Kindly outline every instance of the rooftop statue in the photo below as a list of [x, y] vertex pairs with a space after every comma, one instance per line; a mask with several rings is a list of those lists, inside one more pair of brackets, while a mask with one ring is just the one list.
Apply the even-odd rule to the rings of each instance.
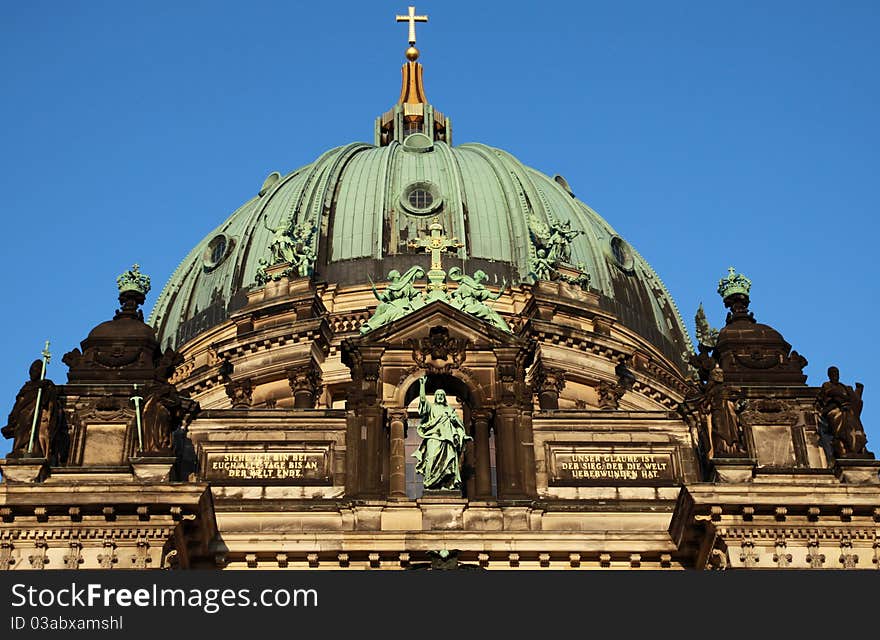
[[741, 398], [739, 389], [725, 385], [723, 371], [717, 364], [710, 372], [709, 381], [705, 389], [702, 401], [704, 410], [708, 416], [712, 451], [711, 458], [727, 458], [744, 457], [748, 455], [743, 444], [742, 428], [740, 422], [740, 415], [746, 407], [746, 402]]
[[412, 456], [417, 459], [416, 472], [423, 476], [425, 489], [429, 491], [460, 490], [462, 486], [461, 469], [461, 458], [466, 441], [473, 439], [466, 432], [463, 424], [455, 410], [448, 404], [445, 391], [441, 388], [435, 391], [433, 403], [426, 398], [426, 376], [422, 376], [420, 380], [419, 411], [421, 422], [417, 429], [419, 436], [423, 438], [418, 449]]
[[196, 416], [200, 409], [199, 403], [191, 399], [184, 393], [178, 392], [175, 386], [168, 381], [177, 365], [182, 361], [182, 356], [169, 349], [163, 354], [160, 362], [156, 368], [154, 379], [147, 389], [143, 411], [143, 453], [148, 454], [171, 455], [173, 448], [173, 434], [178, 427], [186, 426]]
[[572, 229], [570, 221], [566, 221], [562, 223], [553, 223], [550, 225], [549, 250], [549, 255], [550, 259], [567, 263], [571, 262], [571, 243], [574, 238], [583, 233], [583, 231]]
[[862, 397], [864, 385], [858, 382], [855, 383], [855, 389], [839, 381], [839, 369], [833, 366], [828, 369], [829, 380], [822, 384], [816, 400], [817, 409], [825, 422], [833, 441], [834, 454], [839, 457], [868, 455], [866, 447], [867, 439], [860, 418], [863, 404]]
[[486, 301], [497, 300], [503, 295], [506, 288], [506, 280], [498, 293], [493, 295], [483, 283], [488, 280], [487, 274], [481, 270], [477, 270], [472, 278], [465, 274], [457, 267], [453, 267], [449, 272], [450, 279], [459, 283], [459, 287], [451, 293], [449, 303], [454, 307], [468, 314], [491, 323], [503, 331], [510, 332], [510, 329], [505, 320], [493, 309], [486, 305]]
[[536, 280], [544, 280], [549, 281], [555, 279], [554, 276], [557, 272], [556, 267], [556, 262], [547, 256], [547, 251], [541, 247], [536, 250], [536, 256], [531, 259], [529, 275]]
[[274, 228], [269, 226], [266, 219], [263, 219], [264, 227], [271, 232], [273, 236], [269, 247], [271, 254], [270, 266], [286, 262], [293, 263], [296, 246], [296, 241], [294, 237], [293, 224], [294, 217], [292, 213], [287, 215], [282, 224]]
[[[285, 276], [308, 277], [312, 275], [317, 257], [313, 244], [313, 238], [317, 229], [317, 225], [313, 219], [294, 225], [293, 221], [294, 217], [292, 213], [285, 218], [285, 222], [275, 228], [269, 227], [264, 217], [264, 227], [273, 233], [273, 237], [269, 247], [271, 255], [269, 260], [262, 257], [258, 260], [259, 267], [256, 274], [256, 283], [262, 285], [270, 280], [279, 280]], [[270, 276], [267, 272], [267, 267], [285, 263], [290, 264], [290, 268]]]
[[[14, 457], [35, 457], [52, 459], [65, 457], [61, 440], [66, 434], [61, 433], [62, 418], [58, 398], [57, 387], [52, 381], [43, 377], [44, 365], [43, 361], [38, 359], [31, 364], [29, 371], [29, 380], [22, 387], [16, 397], [15, 403], [8, 418], [8, 424], [2, 430], [2, 435], [13, 440], [10, 454]], [[33, 444], [31, 446], [31, 435], [34, 430]]]
[[417, 278], [424, 277], [425, 273], [423, 268], [419, 266], [413, 266], [402, 275], [396, 270], [391, 270], [388, 274], [389, 283], [384, 292], [379, 293], [373, 283], [372, 288], [375, 297], [380, 303], [371, 318], [360, 327], [360, 333], [364, 334], [405, 316], [425, 305], [423, 294], [412, 285]]

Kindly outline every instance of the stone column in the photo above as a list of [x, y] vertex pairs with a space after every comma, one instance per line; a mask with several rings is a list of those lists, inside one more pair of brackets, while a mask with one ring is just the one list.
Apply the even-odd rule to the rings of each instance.
[[473, 497], [479, 500], [491, 499], [492, 495], [491, 488], [490, 432], [491, 411], [483, 409], [473, 411], [473, 431], [475, 458], [475, 489]]
[[362, 423], [362, 436], [361, 443], [364, 447], [362, 458], [363, 463], [362, 494], [366, 497], [378, 499], [382, 497], [383, 490], [382, 486], [383, 482], [382, 473], [383, 469], [381, 444], [384, 430], [383, 408], [378, 406], [368, 406], [363, 408]]
[[359, 459], [362, 447], [360, 442], [361, 436], [361, 420], [357, 410], [352, 406], [346, 410], [346, 450], [345, 455], [346, 483], [346, 495], [350, 497], [358, 496], [360, 490], [360, 475], [361, 475]]
[[520, 443], [517, 438], [516, 422], [518, 411], [515, 407], [502, 407], [497, 410], [495, 417], [496, 453], [499, 498], [507, 499], [523, 497], [522, 485], [517, 453], [520, 448]]
[[320, 394], [322, 381], [320, 366], [315, 361], [308, 364], [296, 367], [288, 371], [288, 379], [294, 398], [294, 408], [314, 408]]
[[522, 461], [521, 468], [523, 487], [525, 493], [530, 496], [537, 497], [536, 478], [536, 468], [534, 446], [534, 439], [532, 421], [532, 412], [530, 407], [522, 410], [520, 414], [519, 425], [521, 459]]
[[542, 411], [555, 410], [559, 408], [559, 397], [565, 385], [565, 373], [562, 369], [547, 367], [539, 363], [538, 368], [533, 377], [533, 385], [538, 394], [539, 406]]
[[405, 428], [407, 415], [404, 409], [394, 409], [389, 413], [390, 444], [389, 497], [393, 499], [405, 500], [407, 497], [405, 479]]

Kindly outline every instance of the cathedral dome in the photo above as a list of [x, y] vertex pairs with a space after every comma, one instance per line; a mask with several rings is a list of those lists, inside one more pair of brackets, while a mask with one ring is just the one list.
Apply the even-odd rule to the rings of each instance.
[[427, 102], [422, 81], [422, 65], [411, 58], [402, 68], [403, 81], [399, 103], [376, 120], [374, 144], [354, 143], [327, 151], [315, 161], [284, 176], [275, 171], [267, 177], [255, 197], [244, 204], [194, 248], [176, 270], [158, 298], [150, 319], [164, 347], [177, 347], [219, 323], [245, 303], [247, 290], [255, 285], [260, 269], [272, 260], [273, 229], [300, 227], [310, 230], [309, 244], [316, 255], [312, 279], [340, 288], [384, 280], [391, 269], [402, 272], [427, 258], [414, 246], [436, 219], [446, 236], [462, 246], [443, 257], [444, 268], [459, 267], [468, 274], [482, 269], [489, 277], [489, 285], [533, 283], [536, 260], [545, 256], [552, 228], [570, 230], [564, 261], [570, 268], [589, 275], [589, 287], [599, 296], [599, 305], [681, 365], [684, 352], [689, 351], [689, 339], [672, 298], [650, 265], [598, 214], [578, 199], [563, 176], [547, 177], [501, 149], [474, 143], [453, 146], [451, 122]]
[[600, 292], [602, 304], [627, 324], [676, 360], [688, 347], [686, 332], [670, 295], [649, 264], [598, 214], [574, 196], [563, 177], [551, 178], [525, 165], [505, 151], [481, 144], [449, 145], [441, 141], [413, 140], [415, 133], [401, 144], [393, 141], [383, 148], [359, 142], [330, 150], [311, 163], [285, 176], [270, 174], [257, 196], [245, 203], [191, 251], [172, 276], [159, 297], [150, 318], [164, 346], [177, 346], [221, 321], [244, 301], [243, 292], [254, 284], [261, 259], [269, 260], [272, 231], [292, 215], [296, 222], [314, 221], [320, 229], [315, 279], [344, 285], [384, 279], [390, 269], [404, 270], [422, 258], [407, 245], [437, 217], [448, 234], [464, 244], [456, 256], [446, 256], [447, 263], [487, 271], [493, 283], [527, 281], [534, 247], [530, 240], [530, 227], [569, 222], [572, 228], [583, 232], [571, 242], [571, 263], [581, 264], [590, 276], [590, 287]]

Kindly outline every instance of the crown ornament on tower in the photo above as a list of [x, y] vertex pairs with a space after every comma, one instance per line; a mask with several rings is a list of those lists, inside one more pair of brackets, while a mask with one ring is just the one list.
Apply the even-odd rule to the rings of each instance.
[[728, 267], [728, 276], [719, 280], [718, 293], [723, 298], [724, 306], [729, 309], [726, 321], [727, 325], [739, 321], [755, 322], [754, 315], [749, 309], [750, 300], [749, 295], [751, 287], [751, 280], [744, 275], [735, 273], [734, 267]]
[[121, 309], [116, 312], [115, 318], [126, 317], [136, 318], [143, 321], [143, 313], [138, 307], [144, 303], [146, 295], [151, 290], [150, 277], [140, 272], [139, 264], [135, 263], [132, 268], [120, 275], [117, 279], [117, 284]]
[[139, 264], [135, 263], [130, 270], [126, 271], [117, 278], [117, 284], [120, 295], [128, 291], [135, 291], [145, 296], [151, 289], [150, 277], [140, 272]]
[[722, 299], [726, 299], [732, 295], [739, 294], [749, 296], [751, 285], [751, 280], [744, 275], [735, 273], [735, 267], [728, 267], [728, 276], [719, 280], [718, 292]]

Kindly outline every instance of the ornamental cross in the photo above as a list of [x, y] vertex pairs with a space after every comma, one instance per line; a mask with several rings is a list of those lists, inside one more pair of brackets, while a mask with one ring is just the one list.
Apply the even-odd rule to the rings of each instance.
[[396, 22], [409, 22], [409, 43], [412, 47], [416, 42], [415, 22], [428, 22], [428, 15], [415, 15], [415, 6], [408, 6], [408, 15], [396, 15]]
[[417, 240], [411, 240], [409, 246], [413, 248], [425, 248], [425, 251], [431, 254], [431, 271], [442, 271], [442, 265], [441, 254], [445, 252], [449, 249], [457, 249], [464, 246], [457, 238], [449, 238], [443, 234], [443, 228], [436, 217], [429, 227], [430, 235], [425, 238]]

